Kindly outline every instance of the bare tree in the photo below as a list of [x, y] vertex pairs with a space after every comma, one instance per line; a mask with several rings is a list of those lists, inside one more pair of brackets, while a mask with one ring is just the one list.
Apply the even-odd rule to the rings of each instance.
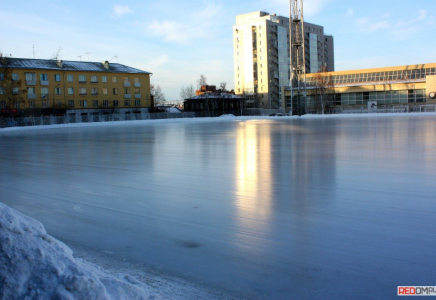
[[19, 79], [14, 76], [13, 70], [10, 65], [10, 58], [3, 56], [0, 52], [0, 103], [3, 102], [6, 108], [11, 109], [16, 108], [20, 108], [20, 104], [25, 103], [24, 95], [27, 93], [27, 89], [21, 89], [21, 80], [17, 80]]
[[180, 93], [180, 97], [183, 102], [184, 100], [192, 97], [195, 96], [195, 90], [192, 84], [191, 85], [184, 87], [182, 86]]
[[221, 82], [219, 86], [219, 88], [221, 91], [225, 91], [226, 89], [226, 82]]
[[201, 74], [199, 79], [197, 81], [198, 88], [201, 88], [201, 86], [206, 85], [207, 85], [207, 78], [202, 74]]
[[329, 75], [325, 66], [323, 66], [319, 72], [315, 76], [315, 98], [316, 104], [321, 110], [321, 114], [324, 114], [326, 109], [330, 104], [334, 102], [334, 87], [333, 76]]
[[151, 94], [154, 96], [154, 100], [155, 106], [162, 105], [166, 102], [165, 95], [166, 94], [162, 93], [161, 87], [159, 85], [156, 87], [153, 85], [151, 85]]

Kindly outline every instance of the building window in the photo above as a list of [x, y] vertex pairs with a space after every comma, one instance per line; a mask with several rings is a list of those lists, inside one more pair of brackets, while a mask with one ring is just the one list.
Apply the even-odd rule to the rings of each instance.
[[140, 83], [140, 78], [139, 77], [135, 77], [134, 79], [134, 83]]
[[117, 83], [117, 76], [113, 76], [112, 78], [112, 82], [115, 83]]
[[36, 81], [36, 73], [25, 73], [26, 82], [27, 81]]
[[130, 94], [130, 88], [125, 88], [125, 94]]
[[102, 81], [103, 83], [107, 83], [107, 76], [103, 75], [102, 77]]
[[97, 106], [98, 108], [98, 100], [92, 100], [92, 107], [96, 108]]
[[0, 108], [5, 108], [6, 106], [6, 102], [4, 101], [0, 101]]
[[92, 88], [91, 91], [91, 95], [98, 95], [98, 88]]
[[74, 108], [75, 104], [74, 106], [74, 100], [70, 100], [68, 101], [69, 105], [70, 108]]
[[86, 83], [86, 75], [79, 75], [79, 83]]
[[135, 88], [134, 91], [135, 95], [141, 94], [140, 93], [140, 88]]
[[92, 77], [91, 75], [91, 83], [98, 83], [98, 81], [97, 76], [93, 75]]
[[12, 80], [14, 81], [18, 81], [19, 77], [18, 78], [18, 73], [13, 73], [12, 76]]
[[28, 107], [31, 108], [35, 108], [35, 101], [28, 101]]
[[41, 88], [41, 98], [48, 98], [48, 88]]
[[55, 90], [55, 94], [57, 95], [61, 95], [62, 93], [61, 88], [60, 87], [56, 87]]
[[113, 105], [114, 107], [118, 107], [118, 100], [113, 100]]
[[40, 74], [40, 81], [48, 81], [48, 74]]
[[80, 107], [85, 108], [87, 107], [87, 100], [80, 100]]
[[118, 95], [118, 88], [113, 88], [113, 95]]
[[131, 104], [130, 105], [130, 100], [125, 100], [124, 102], [124, 106], [130, 106]]
[[80, 88], [79, 91], [79, 95], [86, 95], [87, 93], [86, 88]]
[[4, 73], [0, 73], [0, 81], [3, 81], [4, 79]]
[[20, 109], [20, 102], [16, 101], [15, 103], [14, 101], [14, 108], [16, 109]]
[[69, 87], [68, 90], [68, 95], [73, 95], [74, 93], [74, 88], [73, 87]]
[[102, 93], [103, 95], [107, 95], [108, 93], [108, 89], [106, 88], [102, 88]]
[[0, 87], [0, 95], [5, 95], [5, 87]]
[[141, 106], [141, 100], [135, 100], [135, 106]]
[[19, 93], [19, 88], [17, 87], [13, 87], [12, 90], [12, 94], [14, 95], [18, 95]]
[[55, 74], [55, 80], [56, 82], [60, 82], [61, 80], [61, 75], [59, 74]]
[[59, 108], [63, 107], [63, 101], [61, 100], [57, 100], [56, 102], [56, 106]]
[[48, 100], [44, 100], [43, 102], [42, 100], [42, 108], [48, 108], [49, 106], [49, 101]]
[[35, 93], [35, 87], [28, 87], [27, 90], [28, 95], [34, 95]]
[[107, 100], [103, 100], [103, 107], [108, 107], [109, 105], [109, 101]]
[[67, 82], [74, 82], [74, 76], [70, 74], [68, 74], [67, 77]]
[[123, 77], [123, 82], [125, 83], [129, 83], [129, 78], [127, 77]]

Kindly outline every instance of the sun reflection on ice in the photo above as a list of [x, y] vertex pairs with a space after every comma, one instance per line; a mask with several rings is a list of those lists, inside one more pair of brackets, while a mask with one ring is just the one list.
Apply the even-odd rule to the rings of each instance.
[[271, 140], [269, 132], [269, 126], [260, 126], [255, 122], [248, 122], [240, 123], [245, 126], [239, 126], [237, 130], [236, 169], [236, 204], [238, 221], [242, 231], [255, 231], [257, 234], [268, 233], [270, 225], [269, 223], [271, 215], [271, 202], [272, 198], [271, 193]]

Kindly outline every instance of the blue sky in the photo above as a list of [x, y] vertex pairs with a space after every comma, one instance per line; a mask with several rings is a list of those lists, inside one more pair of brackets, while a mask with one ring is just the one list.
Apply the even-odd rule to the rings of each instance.
[[[215, 1], [169, 0], [150, 1], [146, 0], [128, 1], [95, 0], [55, 1], [44, 0], [34, 1], [16, 1], [4, 1], [0, 7], [0, 26], [2, 33], [1, 52], [16, 57], [33, 58], [33, 45], [35, 45], [35, 58], [49, 59], [61, 46], [60, 59], [67, 60], [81, 60], [97, 61], [108, 60], [117, 55], [112, 61], [152, 72], [152, 83], [160, 85], [168, 100], [178, 100], [181, 86], [194, 85], [202, 73], [207, 77], [209, 84], [217, 84], [226, 80], [228, 88], [234, 88], [233, 67], [232, 28], [236, 15], [261, 10], [285, 16], [289, 14], [289, 0], [249, 1], [219, 0]], [[324, 26], [325, 32], [335, 37], [335, 70], [343, 70], [436, 62], [436, 0], [386, 0], [380, 1], [304, 0], [305, 21]]]

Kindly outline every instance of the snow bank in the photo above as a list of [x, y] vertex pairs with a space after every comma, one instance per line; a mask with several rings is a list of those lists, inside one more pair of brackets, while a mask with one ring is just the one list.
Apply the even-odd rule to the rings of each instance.
[[133, 279], [127, 276], [124, 281], [105, 273], [103, 269], [73, 257], [71, 249], [61, 242], [48, 235], [41, 223], [14, 210], [0, 202], [0, 299], [150, 299], [150, 294]]

